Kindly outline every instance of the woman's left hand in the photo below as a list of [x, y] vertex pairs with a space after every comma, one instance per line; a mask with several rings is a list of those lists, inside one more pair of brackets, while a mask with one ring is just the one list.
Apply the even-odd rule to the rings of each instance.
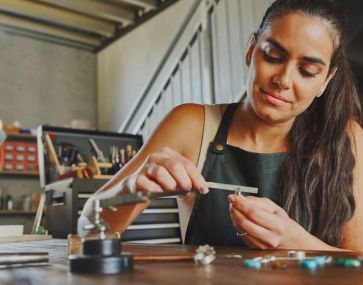
[[230, 204], [230, 214], [235, 228], [237, 232], [246, 243], [250, 247], [263, 249], [272, 248], [293, 248], [296, 244], [294, 246], [294, 238], [301, 233], [298, 233], [301, 226], [291, 219], [284, 210], [269, 199], [250, 196], [246, 197], [239, 195], [229, 195], [228, 199]]

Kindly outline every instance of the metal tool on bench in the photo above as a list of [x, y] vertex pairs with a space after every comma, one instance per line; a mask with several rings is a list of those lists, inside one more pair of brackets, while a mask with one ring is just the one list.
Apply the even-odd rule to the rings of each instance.
[[[101, 217], [101, 213], [104, 207], [112, 210], [116, 210], [116, 206], [131, 204], [142, 202], [149, 202], [157, 198], [185, 194], [185, 191], [170, 191], [172, 192], [152, 193], [146, 193], [138, 192], [121, 195], [106, 199], [97, 199], [93, 200], [93, 219], [91, 220], [86, 217], [81, 216], [78, 221], [78, 235], [82, 238], [81, 255], [69, 255], [70, 267], [70, 271], [74, 273], [112, 274], [118, 274], [122, 272], [127, 272], [133, 270], [133, 256], [129, 254], [120, 254], [121, 250], [121, 243], [119, 238], [106, 238], [105, 233], [107, 229], [107, 225]], [[257, 193], [257, 188], [254, 188], [228, 184], [208, 183], [209, 187], [222, 190], [253, 193]], [[88, 233], [97, 233], [97, 238], [87, 238]]]
[[[118, 274], [124, 272], [132, 271], [133, 267], [133, 256], [129, 254], [120, 254], [121, 250], [121, 243], [119, 238], [106, 238], [105, 233], [107, 229], [107, 224], [102, 220], [101, 215], [103, 208], [108, 208], [112, 210], [117, 206], [142, 202], [147, 202], [155, 199], [159, 197], [174, 195], [179, 192], [149, 193], [143, 193], [139, 192], [130, 194], [126, 194], [107, 199], [93, 201], [93, 218], [91, 221], [86, 217], [79, 217], [77, 230], [79, 235], [82, 239], [81, 254], [69, 256], [70, 266], [70, 271], [74, 273], [112, 274]], [[97, 238], [87, 238], [88, 233], [97, 233]]]
[[[116, 274], [127, 271], [131, 271], [133, 268], [133, 259], [131, 255], [121, 254], [121, 246], [119, 238], [106, 238], [105, 231], [106, 233], [107, 226], [100, 216], [102, 211], [100, 200], [93, 200], [93, 210], [94, 218], [92, 222], [88, 218], [81, 216], [78, 222], [78, 235], [82, 238], [81, 255], [69, 255], [70, 271], [74, 273], [108, 274]], [[97, 238], [85, 238], [91, 232], [97, 233]]]
[[48, 253], [46, 252], [3, 252], [5, 253], [0, 253], [0, 268], [9, 268], [19, 266], [24, 266], [29, 264], [32, 265], [44, 265], [48, 263], [49, 259]]

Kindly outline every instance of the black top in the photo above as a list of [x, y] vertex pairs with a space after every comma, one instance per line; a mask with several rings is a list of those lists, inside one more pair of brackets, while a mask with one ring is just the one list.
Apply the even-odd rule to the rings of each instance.
[[[266, 197], [278, 204], [280, 200], [279, 197], [278, 185], [281, 166], [286, 153], [257, 153], [249, 152], [234, 146], [228, 145], [227, 142], [229, 127], [234, 113], [238, 106], [238, 102], [234, 104], [230, 104], [224, 113], [214, 141], [210, 143], [202, 173], [206, 181], [254, 187], [258, 188], [258, 197]], [[186, 234], [186, 243], [193, 244], [227, 245], [240, 246], [244, 244], [241, 238], [236, 235], [236, 231], [233, 226], [229, 212], [228, 195], [233, 193], [230, 191], [211, 189], [207, 195], [197, 194], [191, 216], [189, 222]]]

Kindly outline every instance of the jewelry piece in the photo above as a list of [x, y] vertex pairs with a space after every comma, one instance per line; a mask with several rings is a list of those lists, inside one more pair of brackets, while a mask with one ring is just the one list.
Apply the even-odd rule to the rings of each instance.
[[242, 259], [243, 257], [243, 256], [239, 254], [235, 254], [231, 253], [233, 254], [219, 255], [218, 256], [218, 257], [231, 258]]
[[361, 262], [357, 259], [349, 258], [339, 258], [335, 261], [335, 265], [346, 267], [359, 267], [361, 266]]
[[272, 264], [272, 268], [277, 269], [287, 269], [288, 267], [286, 262], [278, 261], [274, 261]]
[[244, 264], [245, 267], [249, 268], [260, 269], [262, 264], [260, 260], [252, 259], [246, 259], [243, 264]]
[[236, 233], [238, 237], [239, 235], [239, 237], [247, 235], [247, 232], [241, 233], [238, 232]]
[[318, 266], [316, 261], [312, 259], [304, 259], [299, 262], [299, 267], [302, 268], [313, 270], [315, 270], [317, 267]]
[[294, 251], [288, 251], [288, 257], [293, 258], [297, 258], [295, 259], [301, 260], [305, 258], [305, 252], [303, 251], [296, 251], [292, 250]]
[[213, 247], [210, 246], [206, 244], [206, 245], [198, 247], [194, 256], [194, 260], [196, 264], [200, 264], [204, 265], [211, 264], [216, 258], [216, 253]]

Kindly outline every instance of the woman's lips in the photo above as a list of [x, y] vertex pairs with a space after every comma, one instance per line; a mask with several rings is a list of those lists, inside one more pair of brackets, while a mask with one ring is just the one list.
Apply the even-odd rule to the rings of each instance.
[[267, 101], [268, 101], [272, 104], [278, 106], [290, 103], [286, 99], [279, 95], [271, 92], [265, 91], [265, 90], [261, 88], [262, 93], [267, 96], [266, 97]]

